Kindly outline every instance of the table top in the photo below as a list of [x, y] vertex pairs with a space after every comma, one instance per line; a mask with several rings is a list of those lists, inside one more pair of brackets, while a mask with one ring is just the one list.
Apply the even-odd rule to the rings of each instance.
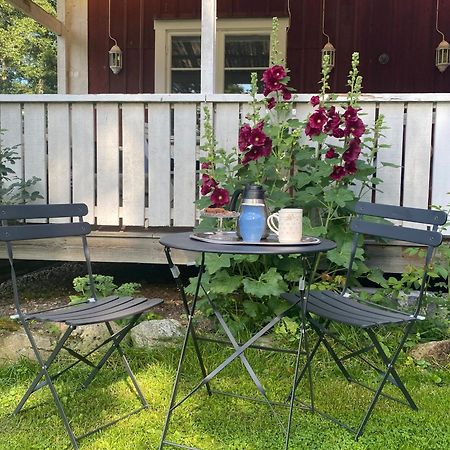
[[231, 244], [211, 243], [195, 240], [190, 238], [193, 232], [181, 232], [179, 233], [171, 233], [161, 237], [160, 242], [163, 246], [171, 248], [196, 252], [213, 253], [244, 254], [312, 254], [320, 252], [325, 252], [335, 248], [336, 242], [326, 239], [321, 239], [320, 243], [316, 244], [302, 245], [263, 245], [253, 244], [249, 245], [241, 244]]

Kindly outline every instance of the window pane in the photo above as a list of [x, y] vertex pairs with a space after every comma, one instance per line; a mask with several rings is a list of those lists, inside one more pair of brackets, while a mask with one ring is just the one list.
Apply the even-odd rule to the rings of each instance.
[[172, 70], [172, 78], [171, 93], [200, 93], [200, 70], [183, 71]]
[[269, 66], [270, 43], [270, 35], [227, 35], [225, 38], [225, 68], [265, 68]]
[[263, 70], [225, 70], [224, 85], [224, 93], [249, 93], [251, 89], [251, 72], [256, 72], [258, 81], [258, 92], [262, 93], [263, 86], [261, 81]]
[[172, 61], [171, 68], [200, 68], [201, 47], [200, 36], [172, 36]]

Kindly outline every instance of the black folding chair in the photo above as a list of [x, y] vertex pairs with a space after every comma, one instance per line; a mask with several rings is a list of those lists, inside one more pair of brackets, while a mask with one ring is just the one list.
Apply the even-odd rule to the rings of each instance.
[[[6, 243], [10, 265], [14, 300], [18, 319], [22, 324], [27, 335], [39, 365], [40, 370], [13, 413], [18, 414], [31, 394], [46, 386], [49, 387], [57, 408], [74, 448], [78, 450], [78, 440], [92, 434], [148, 407], [147, 403], [120, 345], [127, 334], [137, 322], [143, 313], [162, 303], [162, 299], [154, 299], [112, 296], [97, 299], [94, 283], [86, 235], [92, 230], [88, 222], [83, 222], [83, 217], [89, 212], [85, 204], [55, 204], [53, 205], [0, 205], [0, 216], [2, 223], [0, 230], [0, 240]], [[38, 312], [26, 313], [21, 308], [13, 257], [12, 242], [43, 238], [59, 238], [80, 235], [86, 261], [92, 297], [88, 301], [80, 303]], [[53, 382], [65, 372], [81, 362], [88, 364], [92, 369], [82, 386], [86, 388], [114, 351], [117, 351], [132, 382], [142, 405], [130, 413], [98, 428], [79, 436], [75, 436]], [[76, 327], [104, 323], [110, 335], [106, 340], [84, 355], [66, 346], [66, 342]], [[38, 348], [29, 325], [29, 321], [65, 323], [68, 327], [46, 361]], [[62, 349], [66, 350], [77, 360], [55, 374], [50, 374], [49, 369]], [[127, 324], [115, 333], [110, 322], [129, 317]], [[92, 362], [88, 357], [105, 345], [107, 349], [98, 362]], [[43, 223], [30, 223], [29, 219], [43, 219]]]
[[[318, 410], [314, 404], [314, 396], [311, 395], [309, 409], [320, 414], [354, 433], [356, 441], [361, 435], [380, 396], [408, 405], [415, 411], [417, 407], [394, 367], [398, 357], [415, 322], [424, 318], [419, 315], [428, 280], [427, 270], [430, 263], [434, 248], [441, 244], [442, 236], [437, 230], [438, 226], [446, 223], [447, 217], [445, 212], [362, 202], [358, 202], [355, 207], [356, 217], [351, 222], [350, 228], [355, 233], [345, 286], [341, 294], [331, 291], [311, 291], [303, 307], [304, 314], [311, 327], [319, 338], [310, 351], [304, 366], [298, 375], [295, 388], [311, 367], [311, 361], [322, 343], [346, 379], [371, 390], [374, 394], [358, 427], [354, 428], [322, 411]], [[360, 234], [391, 240], [404, 241], [426, 247], [424, 271], [417, 300], [412, 314], [401, 310], [393, 309], [359, 299], [350, 295], [348, 283], [351, 278], [353, 264]], [[376, 389], [353, 379], [343, 362], [353, 357], [357, 357], [378, 373], [380, 380]], [[332, 327], [333, 323], [345, 324], [363, 330], [368, 336], [370, 344], [357, 350], [351, 349]], [[389, 356], [375, 334], [384, 326], [403, 326], [404, 330], [396, 347]], [[370, 216], [431, 225], [431, 229], [418, 229], [387, 223], [380, 223], [362, 216]], [[400, 390], [405, 400], [397, 398], [382, 392], [388, 380]], [[379, 369], [365, 354], [372, 350], [376, 352], [385, 367]], [[340, 357], [338, 356], [332, 343], [337, 343], [350, 352]], [[291, 303], [298, 302], [297, 294], [283, 294], [282, 296]]]

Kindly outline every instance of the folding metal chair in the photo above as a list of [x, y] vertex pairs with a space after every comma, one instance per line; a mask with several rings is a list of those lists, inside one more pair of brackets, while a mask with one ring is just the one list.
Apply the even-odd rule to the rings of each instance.
[[[346, 379], [373, 391], [373, 396], [358, 427], [354, 428], [322, 411], [318, 410], [314, 404], [314, 396], [311, 395], [309, 409], [320, 414], [354, 433], [356, 440], [361, 436], [380, 396], [408, 405], [415, 411], [417, 407], [394, 367], [398, 357], [415, 322], [424, 318], [419, 315], [428, 280], [427, 270], [430, 263], [434, 248], [442, 243], [442, 235], [437, 231], [437, 227], [446, 223], [447, 216], [444, 212], [362, 202], [358, 202], [355, 207], [356, 217], [351, 222], [350, 228], [355, 233], [345, 286], [341, 294], [330, 291], [311, 291], [303, 307], [308, 321], [318, 338], [308, 355], [306, 362], [298, 375], [293, 393], [301, 380], [311, 369], [311, 363], [319, 347], [323, 345]], [[403, 241], [424, 246], [426, 250], [423, 276], [413, 314], [361, 300], [350, 295], [348, 283], [351, 278], [353, 264], [360, 234], [391, 240]], [[352, 378], [344, 363], [352, 357], [356, 357], [373, 368], [381, 378], [375, 389]], [[357, 350], [351, 349], [332, 327], [333, 323], [345, 324], [363, 330], [368, 336], [370, 344]], [[404, 326], [403, 332], [396, 347], [389, 356], [377, 337], [377, 333], [384, 326]], [[431, 225], [431, 229], [418, 229], [387, 223], [381, 223], [362, 216], [371, 216], [400, 221]], [[400, 390], [405, 400], [397, 398], [382, 392], [388, 380]], [[365, 354], [373, 350], [377, 353], [385, 367], [378, 368]], [[339, 357], [332, 344], [337, 343], [350, 352]], [[299, 301], [297, 294], [283, 294], [282, 296], [291, 303]]]
[[[46, 386], [49, 387], [57, 408], [74, 448], [78, 450], [78, 441], [83, 438], [111, 425], [149, 406], [148, 405], [120, 345], [127, 334], [137, 322], [143, 313], [162, 303], [162, 299], [154, 299], [112, 296], [103, 298], [97, 298], [94, 283], [86, 235], [90, 233], [92, 227], [82, 219], [89, 212], [85, 204], [56, 204], [52, 205], [0, 205], [0, 216], [2, 223], [0, 230], [0, 240], [6, 243], [11, 272], [14, 300], [18, 319], [22, 324], [30, 342], [39, 365], [40, 370], [13, 413], [18, 414], [31, 394]], [[14, 265], [12, 242], [43, 238], [59, 238], [80, 235], [86, 261], [92, 296], [88, 301], [80, 303], [38, 312], [26, 313], [22, 310]], [[132, 382], [142, 405], [126, 415], [79, 436], [75, 436], [53, 382], [65, 372], [81, 362], [88, 364], [92, 369], [82, 386], [86, 388], [115, 351], [119, 354], [126, 371]], [[80, 326], [104, 323], [110, 335], [106, 340], [84, 355], [66, 346], [66, 342], [74, 330]], [[29, 325], [30, 321], [63, 323], [68, 327], [51, 353], [49, 357], [45, 360], [37, 346]], [[76, 360], [65, 368], [51, 375], [49, 369], [62, 349], [67, 350]], [[127, 324], [115, 333], [110, 322], [129, 317]], [[107, 349], [98, 362], [94, 363], [88, 357], [105, 345]], [[29, 219], [43, 219], [43, 223], [30, 223]]]

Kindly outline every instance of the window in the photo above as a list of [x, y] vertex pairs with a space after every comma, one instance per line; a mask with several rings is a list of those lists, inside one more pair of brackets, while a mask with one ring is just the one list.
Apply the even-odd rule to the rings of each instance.
[[[216, 92], [235, 93], [244, 93], [250, 91], [250, 72], [257, 72], [260, 79], [263, 71], [269, 66], [271, 45], [270, 40], [272, 24], [272, 19], [219, 19], [217, 23], [216, 40]], [[192, 93], [200, 93], [201, 44], [200, 33], [200, 21], [186, 20], [155, 20], [155, 92]], [[279, 19], [279, 25], [280, 34], [278, 38], [282, 55], [285, 55], [287, 19]]]

